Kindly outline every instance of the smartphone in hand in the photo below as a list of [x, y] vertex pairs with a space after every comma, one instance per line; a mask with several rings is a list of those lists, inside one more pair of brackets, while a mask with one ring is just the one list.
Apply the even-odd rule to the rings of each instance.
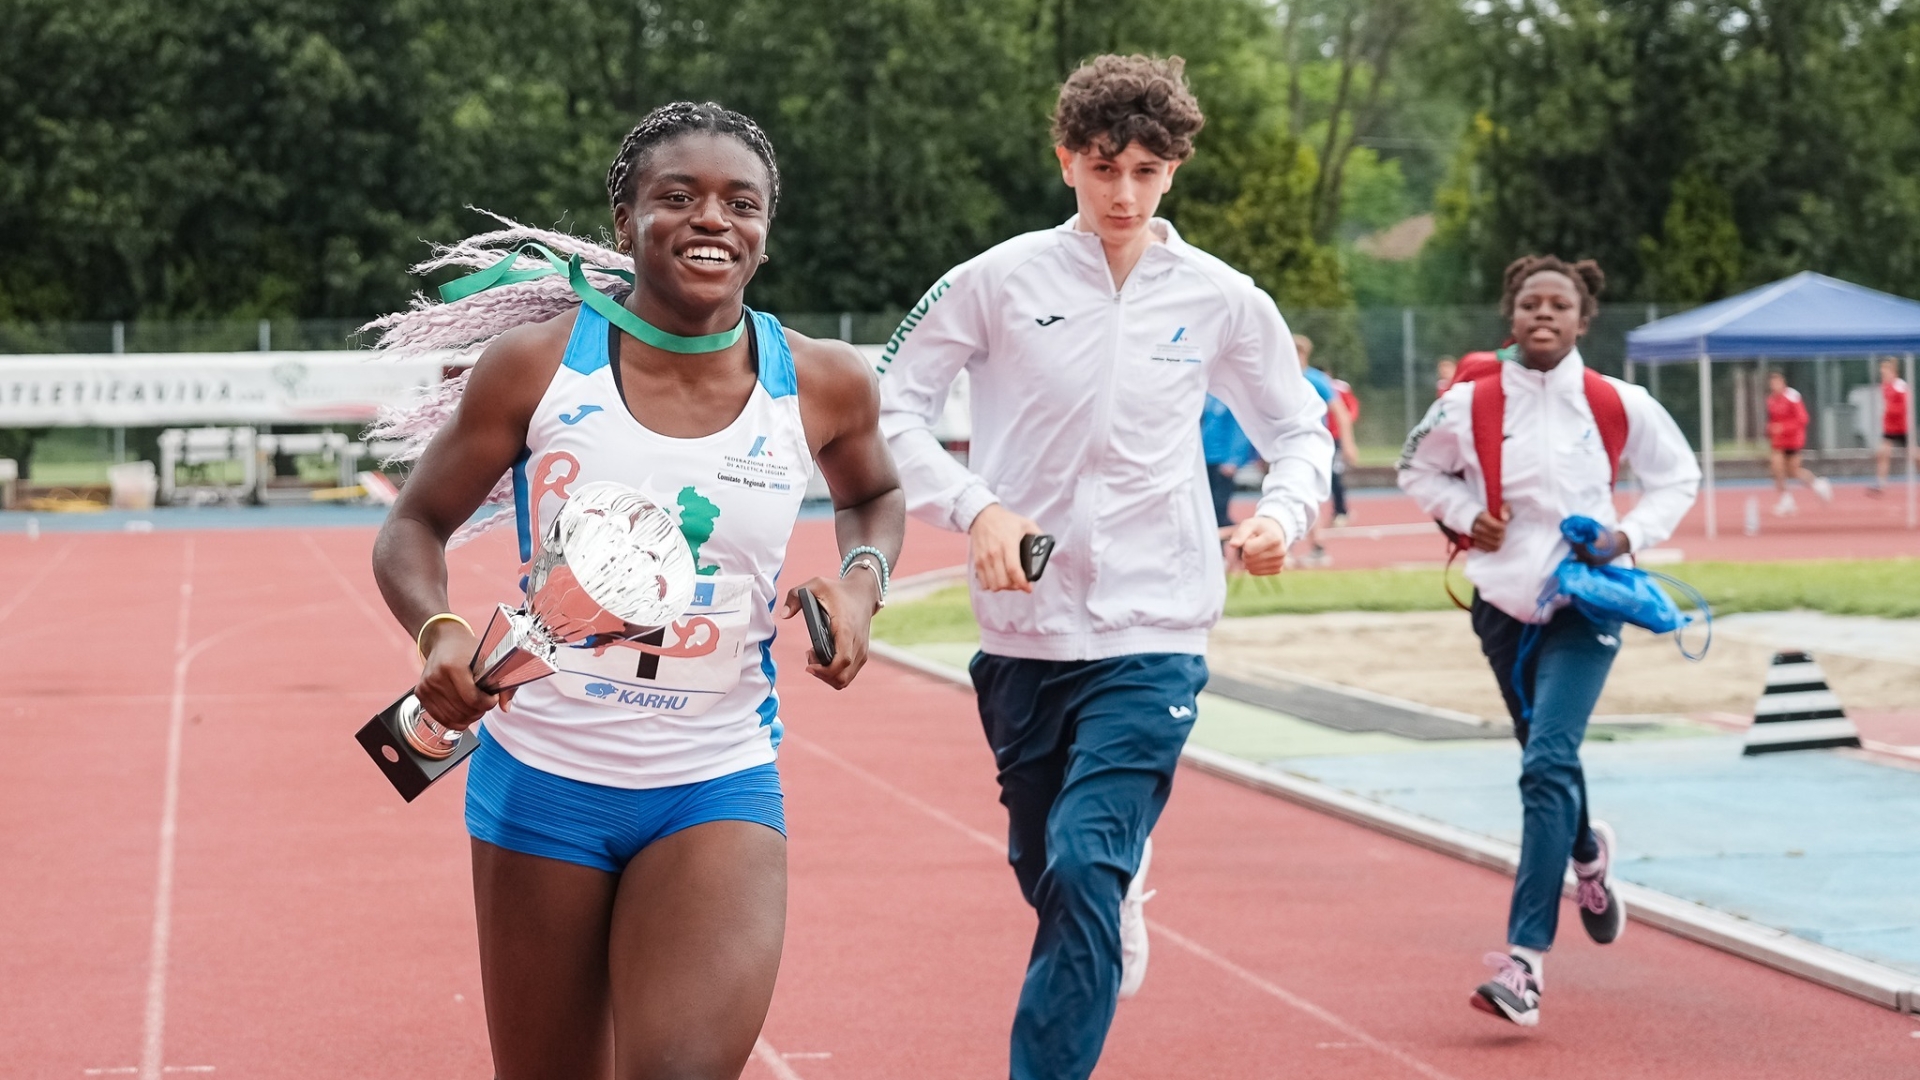
[[828, 613], [810, 589], [802, 588], [797, 591], [801, 613], [805, 621], [816, 663], [822, 666], [831, 665], [836, 655], [833, 631]]
[[1041, 534], [1028, 534], [1021, 539], [1019, 551], [1022, 567], [1028, 582], [1037, 582], [1041, 578], [1056, 542], [1052, 534]]

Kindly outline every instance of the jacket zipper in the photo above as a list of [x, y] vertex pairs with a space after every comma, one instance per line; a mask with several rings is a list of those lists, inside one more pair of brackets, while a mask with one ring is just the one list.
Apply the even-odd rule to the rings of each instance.
[[[1080, 634], [1089, 641], [1094, 632], [1089, 602], [1097, 585], [1098, 559], [1094, 557], [1094, 509], [1098, 504], [1095, 489], [1098, 482], [1099, 469], [1111, 452], [1111, 428], [1115, 382], [1119, 365], [1119, 347], [1124, 335], [1124, 288], [1115, 288], [1112, 292], [1108, 314], [1106, 341], [1101, 358], [1105, 371], [1097, 392], [1086, 465], [1074, 482], [1074, 501], [1079, 549], [1087, 554], [1082, 561], [1083, 588], [1078, 614]], [[1103, 258], [1099, 269], [1107, 270]], [[1112, 288], [1109, 270], [1107, 285]]]

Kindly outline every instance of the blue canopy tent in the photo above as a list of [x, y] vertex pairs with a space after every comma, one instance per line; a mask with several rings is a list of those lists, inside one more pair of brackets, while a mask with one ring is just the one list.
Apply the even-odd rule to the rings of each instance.
[[[1715, 360], [1774, 359], [1902, 353], [1908, 386], [1915, 385], [1915, 353], [1920, 351], [1920, 303], [1812, 272], [1803, 273], [1711, 304], [1643, 325], [1627, 334], [1627, 358], [1631, 363], [1656, 365], [1690, 362], [1698, 365], [1700, 391], [1702, 462], [1707, 494], [1706, 525], [1708, 537], [1717, 535], [1714, 490], [1714, 460], [1710, 364]], [[1913, 454], [1916, 431], [1910, 394], [1907, 445], [1907, 522], [1910, 529], [1920, 525]]]

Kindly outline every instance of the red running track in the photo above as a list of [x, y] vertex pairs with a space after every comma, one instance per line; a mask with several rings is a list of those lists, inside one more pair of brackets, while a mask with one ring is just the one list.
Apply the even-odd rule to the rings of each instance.
[[[0, 675], [10, 694], [0, 719], [0, 1077], [487, 1077], [458, 781], [403, 806], [350, 739], [352, 730], [408, 682], [411, 646], [384, 616], [366, 568], [366, 530], [0, 536]], [[1546, 1027], [1523, 1034], [1466, 1008], [1479, 952], [1498, 941], [1506, 887], [1500, 877], [1216, 780], [1184, 772], [1158, 837], [1153, 974], [1140, 998], [1122, 1007], [1100, 1077], [1823, 1077], [1920, 1075], [1913, 1021], [1639, 926], [1607, 951], [1571, 941], [1550, 966]], [[783, 637], [793, 875], [788, 953], [755, 1079], [1004, 1076], [1005, 1036], [1032, 926], [997, 847], [1003, 821], [967, 694], [879, 663], [842, 696], [797, 676], [795, 637]], [[490, 538], [454, 558], [455, 605], [470, 612], [507, 593], [515, 562], [504, 539]], [[825, 524], [808, 524], [790, 562], [796, 574], [830, 566]]]

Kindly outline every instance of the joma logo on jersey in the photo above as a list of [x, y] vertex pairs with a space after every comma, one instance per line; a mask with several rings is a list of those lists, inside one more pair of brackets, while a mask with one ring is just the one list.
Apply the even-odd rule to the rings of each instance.
[[589, 404], [581, 404], [573, 414], [561, 413], [559, 418], [563, 424], [570, 426], [578, 424], [592, 414], [603, 411], [601, 406]]

